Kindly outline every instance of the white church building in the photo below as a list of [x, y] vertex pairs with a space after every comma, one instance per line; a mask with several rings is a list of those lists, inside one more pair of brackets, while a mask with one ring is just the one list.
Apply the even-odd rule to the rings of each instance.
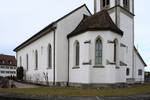
[[140, 55], [138, 51], [134, 46], [134, 0], [94, 0], [94, 15], [90, 12], [86, 5], [81, 6], [54, 22], [50, 24], [46, 27], [14, 49], [16, 53], [17, 63], [18, 67], [22, 66], [26, 72], [24, 72], [25, 76], [24, 78], [26, 81], [33, 82], [43, 84], [47, 81], [51, 85], [59, 85], [63, 86], [68, 84], [73, 86], [80, 85], [95, 85], [106, 84], [129, 83], [133, 83], [144, 82], [144, 69], [146, 65], [144, 61]]

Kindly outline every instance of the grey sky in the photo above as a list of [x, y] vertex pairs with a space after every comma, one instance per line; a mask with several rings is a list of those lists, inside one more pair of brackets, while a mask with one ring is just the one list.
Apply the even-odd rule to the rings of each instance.
[[[93, 13], [93, 1], [95, 0], [0, 0], [0, 49], [0, 53], [6, 54], [10, 54], [15, 55], [13, 51], [14, 48], [33, 35], [52, 22], [56, 20], [78, 7], [85, 3], [92, 13]], [[150, 15], [150, 8], [149, 3], [150, 5], [150, 0], [135, 0], [135, 45], [137, 46], [138, 43], [138, 49], [140, 53], [148, 65], [150, 64], [150, 58], [149, 60], [150, 54], [150, 38], [149, 40], [150, 34], [148, 30], [150, 25], [150, 19], [149, 21]]]

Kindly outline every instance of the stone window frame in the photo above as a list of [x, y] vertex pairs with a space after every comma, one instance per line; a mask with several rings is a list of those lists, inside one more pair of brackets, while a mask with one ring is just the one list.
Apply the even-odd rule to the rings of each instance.
[[[80, 44], [78, 40], [75, 40], [74, 44], [73, 44], [73, 68], [72, 69], [78, 69], [81, 68], [79, 67], [80, 66]], [[78, 45], [78, 48], [77, 48], [77, 45]], [[79, 49], [79, 50], [76, 50]], [[78, 51], [78, 53], [77, 52]], [[78, 55], [77, 55], [78, 54]]]
[[[103, 42], [101, 37], [99, 35], [95, 40], [95, 45], [94, 43], [95, 47], [94, 53], [95, 52], [94, 58], [95, 60], [94, 59], [95, 66], [102, 66], [103, 64]], [[101, 44], [101, 49], [99, 49], [101, 53], [101, 62], [99, 63], [96, 62], [96, 58], [97, 60], [96, 55], [96, 44], [97, 40], [100, 40]]]

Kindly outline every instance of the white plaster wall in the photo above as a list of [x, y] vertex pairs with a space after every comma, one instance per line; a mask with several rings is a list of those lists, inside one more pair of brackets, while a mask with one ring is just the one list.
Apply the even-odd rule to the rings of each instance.
[[[70, 60], [69, 63], [70, 61], [69, 66], [69, 82], [74, 83], [90, 83], [90, 66], [88, 65], [83, 65], [84, 62], [88, 62], [90, 60], [89, 56], [89, 52], [87, 51], [89, 51], [88, 46], [90, 44], [84, 44], [84, 42], [88, 40], [88, 35], [86, 34], [81, 34], [83, 35], [79, 35], [69, 39], [70, 44], [69, 48], [70, 46], [70, 51], [69, 56]], [[78, 41], [80, 45], [80, 58], [79, 62], [80, 60], [79, 67], [81, 68], [77, 69], [73, 69], [73, 67], [76, 67], [74, 61], [75, 61], [74, 58], [74, 44], [77, 40]]]
[[[24, 67], [25, 71], [27, 67], [26, 60], [26, 54], [28, 54], [29, 63], [28, 67], [28, 71], [26, 71], [26, 76], [25, 77], [26, 79], [30, 81], [30, 80], [33, 81], [37, 82], [40, 81], [45, 81], [44, 78], [43, 72], [46, 73], [48, 73], [48, 77], [50, 82], [54, 81], [53, 80], [53, 58], [52, 61], [52, 69], [47, 69], [48, 67], [48, 45], [50, 42], [52, 49], [52, 59], [54, 55], [53, 47], [54, 49], [53, 40], [54, 32], [51, 32], [49, 33], [37, 40], [30, 44], [24, 48], [17, 52], [17, 66], [20, 66], [20, 62], [19, 59], [21, 55], [22, 59], [22, 66]], [[35, 70], [35, 50], [39, 51], [38, 52], [38, 70]], [[40, 48], [43, 47], [43, 50]]]
[[[112, 83], [125, 82], [125, 70], [121, 70], [126, 68], [123, 65], [122, 68], [120, 66], [119, 65], [120, 58], [120, 54], [119, 56], [118, 54], [117, 63], [118, 64], [115, 65], [107, 65], [107, 60], [111, 62], [114, 62], [114, 45], [109, 43], [108, 44], [108, 40], [110, 41], [114, 41], [116, 38], [118, 41], [118, 51], [117, 53], [119, 54], [120, 50], [120, 46], [121, 36], [117, 34], [110, 31], [102, 31], [100, 32], [94, 32], [90, 33], [89, 31], [89, 35], [92, 41], [92, 45], [91, 43], [92, 49], [91, 51], [92, 55], [92, 66], [94, 66], [95, 60], [94, 62], [95, 56], [94, 50], [95, 46], [95, 40], [97, 36], [101, 36], [102, 37], [103, 45], [103, 66], [105, 66], [104, 70], [103, 68], [93, 68], [92, 71], [92, 75], [90, 76], [92, 76], [91, 80], [92, 78], [92, 83]], [[121, 68], [120, 69], [116, 69], [116, 66], [117, 65], [118, 66]], [[103, 76], [101, 77], [96, 77], [98, 76]], [[121, 73], [118, 72], [122, 71], [121, 72]], [[118, 71], [119, 70], [121, 71]]]
[[[144, 82], [144, 67], [145, 67], [143, 63], [136, 52], [134, 50], [134, 69], [135, 67], [134, 73], [134, 77], [136, 82]], [[138, 75], [138, 70], [141, 69], [142, 69], [143, 73], [142, 71], [142, 75]]]
[[125, 63], [129, 66], [126, 67], [130, 68], [130, 75], [126, 77], [129, 78], [133, 78], [133, 52], [134, 42], [133, 37], [134, 39], [133, 35], [134, 37], [134, 20], [128, 16], [121, 12], [120, 13], [120, 28], [124, 33], [123, 37], [122, 38], [121, 42], [127, 46], [124, 50], [125, 51], [124, 58], [125, 59], [122, 59], [124, 62]]
[[[118, 69], [116, 69], [116, 65], [107, 65], [107, 60], [110, 60], [108, 61], [113, 62], [113, 58], [114, 54], [113, 55], [114, 46], [113, 44], [109, 44], [107, 40], [112, 41], [115, 39], [117, 39], [119, 42], [120, 45], [121, 36], [120, 36], [115, 33], [108, 31], [89, 31], [91, 32], [86, 32], [80, 35], [78, 35], [69, 39], [70, 41], [70, 61], [69, 65], [70, 73], [70, 82], [75, 83], [92, 83], [96, 84], [105, 83], [116, 83], [125, 82], [126, 80], [126, 71], [124, 65], [122, 68]], [[95, 41], [98, 36], [99, 36], [102, 38], [103, 48], [103, 64], [104, 68], [93, 68], [95, 65], [95, 45]], [[73, 45], [76, 40], [78, 40], [80, 44], [80, 64], [79, 69], [72, 69], [74, 66], [73, 57], [75, 57], [71, 54], [75, 53], [73, 51]], [[84, 44], [85, 40], [86, 41], [89, 40], [92, 42], [89, 45], [90, 49], [86, 49], [88, 44]], [[91, 60], [92, 62], [92, 64], [90, 65], [84, 65], [81, 63], [88, 61]], [[118, 60], [119, 62], [119, 58], [118, 56]]]
[[[18, 67], [20, 64], [19, 58], [21, 55], [22, 59], [22, 64], [25, 70], [26, 68], [26, 54], [30, 55], [29, 56], [29, 70], [25, 73], [27, 74], [26, 79], [29, 80], [38, 81], [36, 80], [44, 81], [43, 76], [43, 72], [48, 73], [49, 79], [49, 81], [53, 81], [53, 68], [54, 66], [52, 66], [52, 69], [47, 69], [48, 64], [47, 61], [47, 49], [48, 43], [50, 43], [52, 47], [52, 65], [54, 65], [53, 63], [54, 51], [53, 52], [54, 46], [54, 32], [52, 32], [42, 37], [31, 44], [20, 50], [16, 54], [18, 62], [17, 63]], [[79, 9], [73, 13], [68, 16], [57, 22], [56, 26], [57, 26], [55, 34], [56, 39], [55, 42], [56, 42], [55, 47], [55, 56], [56, 54], [55, 62], [55, 68], [56, 74], [55, 72], [56, 82], [66, 82], [68, 77], [67, 75], [68, 71], [68, 45], [67, 34], [71, 33], [77, 26], [79, 24], [83, 17], [83, 14], [90, 15], [90, 14], [84, 5], [83, 7]], [[38, 67], [39, 65], [38, 70], [35, 70], [35, 50], [38, 50], [39, 57], [38, 58], [39, 62]], [[43, 50], [41, 50], [41, 47], [43, 47]]]
[[56, 81], [59, 82], [66, 82], [68, 77], [68, 44], [67, 35], [73, 31], [78, 25], [83, 18], [83, 14], [90, 15], [90, 14], [87, 10], [85, 6], [83, 7], [70, 15], [59, 22], [57, 23], [56, 38], [56, 71], [57, 69], [56, 76]]

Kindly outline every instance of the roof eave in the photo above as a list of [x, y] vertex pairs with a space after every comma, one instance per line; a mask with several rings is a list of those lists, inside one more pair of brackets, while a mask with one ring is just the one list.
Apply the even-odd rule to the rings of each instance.
[[105, 29], [91, 28], [93, 29], [88, 29], [81, 31], [77, 33], [76, 34], [72, 32], [73, 33], [68, 34], [67, 37], [68, 39], [72, 37], [83, 33], [87, 31], [109, 31], [107, 30], [112, 31], [118, 34], [119, 35], [123, 36], [123, 31], [119, 30], [121, 31], [116, 31], [112, 29], [107, 29], [109, 28]]
[[147, 65], [139, 53], [135, 46], [134, 45], [134, 49], [140, 58], [143, 63], [146, 68], [147, 66]]
[[[24, 45], [27, 41], [29, 41], [30, 39], [34, 38], [36, 35], [41, 34], [41, 32], [48, 28], [52, 27], [54, 24], [57, 24], [60, 21], [81, 8], [80, 8], [85, 7], [89, 13], [92, 15], [89, 9], [88, 9], [88, 7], [86, 6], [86, 4], [81, 5], [81, 6], [72, 11], [66, 15], [57, 20], [54, 22], [46, 27], [46, 28], [43, 29], [44, 29], [39, 32], [30, 38], [14, 49], [13, 51], [17, 52], [19, 50], [25, 47], [25, 46], [22, 46], [22, 45]], [[30, 44], [30, 43], [29, 43]], [[27, 45], [26, 46], [27, 46]], [[22, 46], [22, 47], [21, 46]]]

